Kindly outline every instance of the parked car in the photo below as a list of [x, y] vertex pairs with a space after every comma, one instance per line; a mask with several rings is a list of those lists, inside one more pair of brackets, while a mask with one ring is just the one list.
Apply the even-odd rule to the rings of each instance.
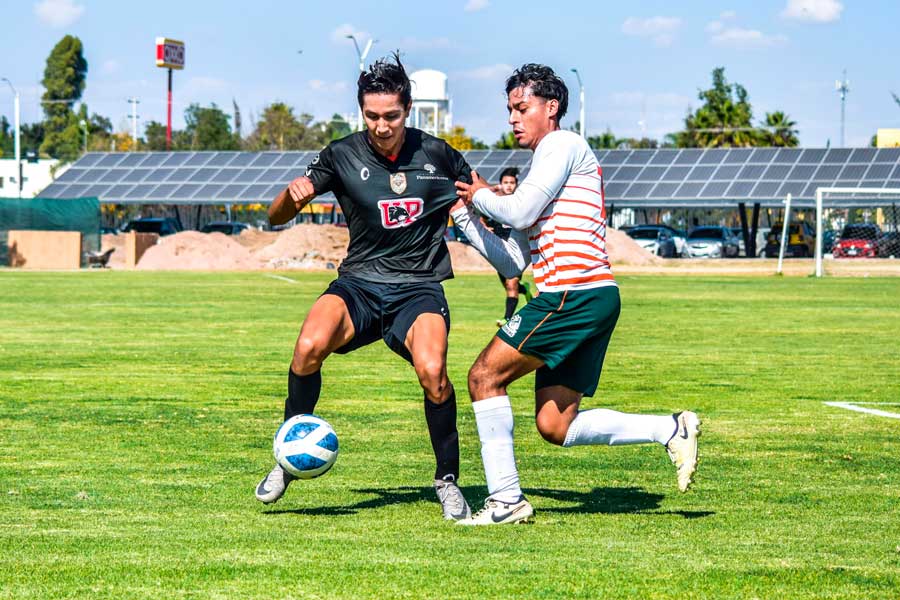
[[691, 257], [710, 258], [737, 257], [739, 253], [739, 242], [728, 227], [717, 226], [703, 226], [693, 229], [688, 236], [688, 246]]
[[[815, 231], [806, 221], [788, 224], [788, 239], [785, 249], [785, 257], [808, 257], [814, 255], [816, 238]], [[779, 256], [783, 223], [776, 222], [772, 227], [768, 235], [765, 250], [766, 256], [771, 258]]]
[[885, 232], [878, 243], [877, 254], [880, 257], [900, 258], [900, 232]]
[[238, 235], [243, 231], [249, 228], [248, 224], [236, 222], [212, 222], [205, 225], [201, 228], [201, 233], [211, 233], [216, 232], [223, 233], [227, 235]]
[[675, 257], [677, 253], [674, 238], [668, 228], [651, 225], [641, 225], [629, 229], [627, 233], [639, 245], [646, 250], [658, 256], [669, 258]]
[[155, 233], [161, 236], [171, 235], [180, 232], [182, 229], [177, 220], [173, 218], [141, 218], [130, 221], [121, 231], [127, 233], [133, 231], [139, 233]]
[[[764, 257], [766, 241], [770, 228], [766, 227], [758, 227], [755, 240], [755, 257]], [[732, 233], [739, 239], [739, 254], [742, 256], [748, 256], [743, 235], [743, 231], [742, 227], [731, 227]]]
[[875, 224], [851, 224], [845, 226], [841, 233], [839, 238], [833, 249], [833, 258], [875, 258], [878, 254], [878, 247], [883, 235], [879, 226]]

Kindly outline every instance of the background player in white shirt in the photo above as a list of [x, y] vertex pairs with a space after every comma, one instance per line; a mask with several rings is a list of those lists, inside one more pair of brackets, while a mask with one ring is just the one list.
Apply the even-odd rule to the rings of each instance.
[[[664, 445], [677, 469], [678, 488], [686, 492], [695, 472], [700, 421], [695, 413], [687, 411], [664, 416], [630, 414], [604, 409], [579, 411], [581, 399], [595, 392], [607, 346], [619, 314], [619, 294], [605, 248], [606, 220], [601, 170], [591, 149], [580, 135], [560, 130], [559, 121], [567, 110], [568, 91], [563, 81], [547, 66], [526, 63], [507, 80], [509, 120], [518, 143], [534, 152], [531, 171], [513, 195], [498, 197], [474, 171], [472, 184], [456, 183], [461, 201], [450, 214], [472, 243], [502, 274], [516, 275], [531, 261], [539, 294], [501, 328], [471, 367], [468, 382], [480, 438], [489, 494], [483, 509], [468, 519], [458, 521], [462, 526], [524, 522], [533, 516], [533, 509], [520, 488], [513, 447], [513, 417], [506, 386], [535, 370], [535, 417], [538, 430], [547, 441], [561, 446], [648, 443], [654, 442]], [[507, 241], [492, 234], [472, 215], [472, 204], [481, 214], [515, 229]]]

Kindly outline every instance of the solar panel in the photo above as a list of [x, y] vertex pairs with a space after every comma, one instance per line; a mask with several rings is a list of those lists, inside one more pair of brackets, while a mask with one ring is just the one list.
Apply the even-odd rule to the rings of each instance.
[[[593, 151], [604, 172], [607, 200], [620, 206], [633, 202], [642, 207], [676, 202], [680, 206], [732, 205], [741, 201], [765, 201], [779, 204], [787, 193], [808, 204], [818, 186], [867, 187], [900, 186], [900, 148], [763, 148], [679, 149], [603, 149]], [[60, 198], [96, 195], [101, 201], [209, 203], [268, 201], [294, 177], [301, 175], [318, 152], [275, 152], [204, 151], [200, 152], [87, 153], [42, 192], [43, 196]], [[520, 168], [520, 180], [527, 176], [533, 155], [529, 150], [472, 150], [463, 153], [469, 164], [494, 183], [504, 167], [513, 166]]]

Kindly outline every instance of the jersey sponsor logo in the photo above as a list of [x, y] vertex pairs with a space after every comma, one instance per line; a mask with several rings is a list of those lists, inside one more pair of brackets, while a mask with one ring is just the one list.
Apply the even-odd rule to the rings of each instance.
[[515, 314], [507, 323], [502, 326], [502, 330], [508, 335], [512, 337], [516, 334], [521, 324], [521, 314]]
[[370, 175], [369, 169], [367, 167], [363, 167], [360, 171], [360, 177], [362, 181], [367, 181]]
[[424, 169], [430, 174], [434, 174], [436, 171], [436, 167], [429, 163], [424, 164]]
[[405, 227], [413, 223], [422, 213], [424, 204], [422, 199], [418, 198], [403, 198], [405, 199], [383, 200], [378, 202], [382, 220], [383, 227], [387, 229], [392, 229]]
[[391, 174], [389, 178], [392, 191], [397, 194], [401, 194], [404, 193], [407, 187], [407, 182], [405, 173], [401, 172]]

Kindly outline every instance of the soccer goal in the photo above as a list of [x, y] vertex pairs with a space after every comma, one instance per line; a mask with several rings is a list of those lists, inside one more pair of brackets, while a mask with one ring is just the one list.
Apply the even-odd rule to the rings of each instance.
[[815, 275], [821, 278], [825, 273], [827, 265], [834, 261], [849, 259], [900, 258], [900, 188], [836, 188], [824, 187], [816, 189], [816, 222]]

